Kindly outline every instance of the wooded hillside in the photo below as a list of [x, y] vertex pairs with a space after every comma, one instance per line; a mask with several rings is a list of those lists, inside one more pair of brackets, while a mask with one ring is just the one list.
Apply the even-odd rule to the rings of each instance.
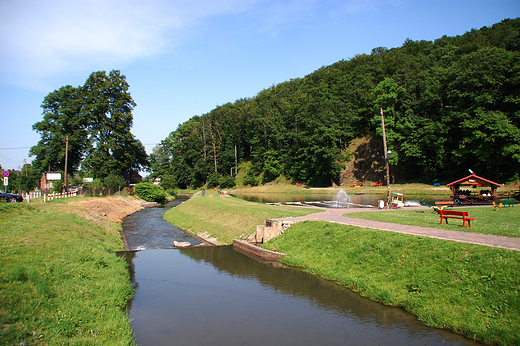
[[[384, 182], [380, 105], [384, 109], [387, 140], [390, 151], [391, 175], [398, 182], [420, 182], [449, 181], [468, 174], [468, 169], [502, 183], [520, 178], [520, 17], [453, 37], [444, 36], [432, 42], [406, 40], [400, 48], [374, 48], [370, 54], [363, 54], [323, 67], [304, 77], [290, 80], [260, 91], [254, 98], [241, 99], [217, 107], [206, 114], [192, 117], [162, 141], [151, 156], [152, 177], [161, 177], [166, 185], [198, 187], [208, 181], [230, 182], [239, 168], [245, 184], [266, 183], [282, 177], [314, 185], [339, 184], [341, 174], [355, 155], [364, 157], [364, 167], [351, 167], [353, 174], [342, 174], [348, 179]], [[362, 146], [352, 146], [353, 140], [365, 139]]]

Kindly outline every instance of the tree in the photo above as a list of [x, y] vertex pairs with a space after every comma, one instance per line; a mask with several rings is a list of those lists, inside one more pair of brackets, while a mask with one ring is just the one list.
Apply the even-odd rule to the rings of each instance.
[[30, 155], [36, 157], [32, 164], [41, 172], [48, 170], [53, 171], [64, 170], [65, 166], [65, 159], [66, 139], [68, 136], [68, 147], [67, 172], [72, 173], [77, 171], [88, 148], [88, 135], [87, 126], [84, 115], [82, 111], [83, 104], [81, 87], [75, 88], [69, 85], [67, 85], [48, 94], [45, 98], [41, 106], [43, 109], [43, 120], [33, 125], [33, 129], [41, 135], [41, 139], [38, 144], [30, 149]]
[[[496, 173], [501, 180], [517, 178], [520, 170], [519, 136], [520, 120], [520, 19], [513, 19], [455, 37], [444, 36], [433, 42], [406, 40], [400, 48], [375, 48], [371, 54], [362, 54], [321, 68], [303, 78], [289, 80], [260, 91], [254, 98], [244, 99], [218, 106], [207, 114], [191, 118], [168, 136], [152, 159], [154, 164], [152, 175], [171, 175], [179, 186], [202, 186], [210, 175], [226, 176], [239, 166], [246, 177], [240, 180], [250, 185], [271, 181], [281, 175], [290, 179], [323, 185], [338, 177], [350, 143], [355, 138], [382, 134], [380, 113], [383, 108], [389, 149], [395, 152], [389, 157], [396, 180], [429, 182], [440, 179], [450, 179], [467, 171], [471, 163], [475, 169]], [[375, 165], [370, 172], [362, 172], [365, 177], [380, 171]], [[375, 156], [380, 146], [366, 150]]]
[[68, 149], [67, 172], [71, 174], [77, 171], [81, 167], [83, 171], [91, 173], [94, 178], [102, 178], [111, 175], [119, 175], [123, 172], [132, 170], [138, 171], [148, 166], [147, 156], [143, 146], [130, 132], [133, 120], [132, 111], [136, 104], [131, 97], [128, 91], [129, 86], [124, 75], [115, 69], [107, 76], [105, 71], [93, 72], [83, 86], [75, 87], [68, 85], [52, 92], [44, 98], [42, 105], [44, 119], [33, 125], [33, 129], [42, 135], [38, 144], [30, 149], [30, 154], [36, 156], [33, 163], [40, 172], [47, 170], [63, 170], [65, 166], [65, 142], [68, 137]]
[[133, 117], [131, 112], [136, 105], [128, 91], [129, 86], [124, 75], [120, 75], [120, 71], [112, 70], [107, 77], [105, 71], [96, 72], [91, 74], [83, 87], [84, 103], [82, 112], [86, 119], [89, 131], [89, 151], [83, 162], [90, 170], [94, 177], [103, 177], [113, 174], [120, 174], [124, 171], [134, 170], [139, 171], [149, 165], [144, 147], [130, 132], [133, 122]]

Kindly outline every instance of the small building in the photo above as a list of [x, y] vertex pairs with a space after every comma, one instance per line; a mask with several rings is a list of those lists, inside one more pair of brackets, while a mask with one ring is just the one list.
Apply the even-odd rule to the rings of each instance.
[[122, 172], [122, 175], [126, 182], [127, 182], [127, 186], [131, 186], [129, 185], [132, 184], [141, 183], [143, 180], [142, 176], [137, 172], [133, 170], [128, 170], [130, 171], [126, 171]]
[[497, 189], [503, 185], [478, 176], [475, 173], [453, 182], [446, 185], [451, 190], [452, 194], [451, 196], [453, 200], [457, 200], [462, 204], [491, 204], [495, 199], [497, 195]]

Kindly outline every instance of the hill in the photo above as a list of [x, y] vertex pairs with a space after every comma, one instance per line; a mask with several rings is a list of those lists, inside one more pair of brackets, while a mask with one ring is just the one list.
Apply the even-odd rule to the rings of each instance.
[[[192, 117], [164, 139], [151, 156], [152, 178], [161, 177], [164, 184], [184, 188], [188, 186], [197, 187], [206, 183], [231, 185], [238, 170], [242, 171], [241, 183], [251, 185], [284, 179], [322, 186], [343, 183], [361, 178], [379, 182], [384, 180], [380, 109], [384, 109], [388, 146], [392, 153], [390, 157], [391, 174], [395, 182], [429, 182], [449, 179], [466, 174], [468, 169], [503, 183], [519, 179], [520, 163], [520, 18], [505, 20], [492, 26], [470, 31], [460, 36], [450, 37], [444, 36], [434, 41], [415, 41], [408, 39], [398, 48], [377, 47], [369, 54], [361, 54], [319, 69], [304, 77], [290, 80], [260, 91], [254, 98], [242, 99], [219, 106], [206, 114]], [[349, 171], [349, 165], [362, 161], [363, 165]]]

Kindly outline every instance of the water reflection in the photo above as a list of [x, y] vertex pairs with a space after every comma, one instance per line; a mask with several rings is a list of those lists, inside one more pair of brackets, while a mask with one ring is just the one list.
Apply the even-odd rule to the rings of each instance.
[[387, 307], [364, 298], [336, 284], [291, 268], [275, 268], [261, 264], [235, 251], [230, 247], [203, 247], [177, 250], [150, 250], [134, 253], [132, 261], [137, 290], [129, 313], [138, 344], [145, 345], [165, 344], [174, 345], [265, 345], [269, 344], [300, 345], [342, 345], [346, 344], [367, 345], [472, 345], [476, 343], [454, 334], [424, 326], [416, 318], [400, 309]]
[[[253, 193], [249, 192], [243, 193], [232, 193], [232, 196], [249, 201], [260, 203], [274, 204], [303, 205], [309, 205], [328, 208], [347, 207], [355, 207], [353, 208], [365, 207], [369, 208], [378, 206], [378, 201], [387, 199], [386, 194], [380, 195], [361, 193], [357, 193], [350, 191], [340, 190], [345, 192], [339, 199], [338, 192], [333, 192], [325, 194], [307, 194], [271, 193]], [[409, 194], [405, 196], [405, 206], [415, 206], [420, 205], [420, 201], [423, 200], [427, 203], [432, 205], [439, 200], [446, 200], [446, 196], [420, 195], [413, 195]]]

